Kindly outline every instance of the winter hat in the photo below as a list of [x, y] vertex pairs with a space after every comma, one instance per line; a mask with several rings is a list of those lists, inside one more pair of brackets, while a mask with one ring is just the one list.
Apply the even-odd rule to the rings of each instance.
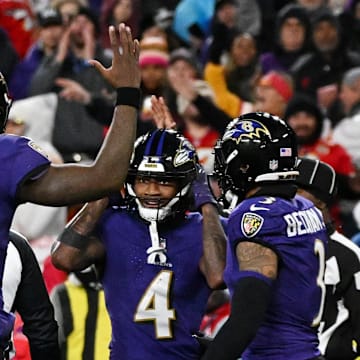
[[284, 120], [288, 120], [288, 118], [297, 113], [303, 111], [308, 113], [312, 115], [316, 118], [319, 123], [322, 123], [324, 118], [323, 114], [321, 110], [317, 104], [312, 98], [307, 95], [303, 94], [296, 94], [289, 102], [285, 111]]
[[277, 16], [277, 26], [279, 27], [283, 24], [286, 19], [291, 18], [295, 18], [299, 20], [306, 28], [309, 28], [310, 24], [310, 20], [308, 15], [306, 11], [303, 6], [296, 4], [291, 3], [286, 5], [279, 11], [279, 12]]
[[329, 165], [319, 160], [312, 159], [308, 158], [299, 158], [297, 166], [297, 170], [299, 171], [299, 175], [296, 180], [297, 185], [307, 191], [311, 193], [317, 198], [329, 205], [332, 203], [336, 194], [337, 190], [336, 174], [334, 169]]
[[156, 65], [164, 67], [168, 67], [167, 66], [169, 62], [169, 58], [168, 45], [165, 39], [161, 37], [154, 37], [150, 36], [143, 38], [140, 42], [139, 66], [142, 67], [149, 65]]
[[200, 65], [193, 54], [189, 49], [183, 47], [175, 50], [170, 53], [169, 64], [170, 65], [174, 64], [177, 60], [182, 60], [186, 62], [192, 67], [193, 67], [199, 77], [201, 73]]
[[44, 28], [45, 27], [58, 25], [62, 25], [62, 23], [63, 23], [61, 14], [56, 10], [52, 8], [47, 8], [38, 13], [38, 22], [39, 26]]
[[292, 116], [297, 113], [303, 111], [315, 117], [317, 124], [316, 128], [310, 139], [309, 139], [307, 143], [312, 143], [318, 139], [321, 135], [323, 128], [324, 120], [324, 116], [321, 110], [317, 104], [312, 98], [305, 94], [296, 94], [289, 102], [285, 110], [284, 119], [286, 122]]

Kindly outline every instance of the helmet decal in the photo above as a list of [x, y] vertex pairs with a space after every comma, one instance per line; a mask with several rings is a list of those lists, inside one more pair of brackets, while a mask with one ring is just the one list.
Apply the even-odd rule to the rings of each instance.
[[[288, 124], [278, 117], [267, 113], [256, 112], [243, 115], [233, 120], [227, 127], [223, 137], [219, 140], [214, 148], [215, 157], [214, 174], [218, 178], [218, 183], [222, 193], [220, 200], [224, 199], [228, 202], [226, 197], [229, 193], [237, 195], [239, 198], [243, 198], [248, 191], [259, 184], [264, 182], [279, 181], [294, 181], [298, 173], [296, 169], [297, 149], [297, 143], [295, 134]], [[246, 223], [249, 227], [250, 222], [248, 217]]]
[[182, 165], [188, 162], [195, 162], [195, 149], [190, 142], [186, 139], [185, 139], [181, 141], [180, 148], [179, 148], [176, 153], [173, 161], [174, 167], [177, 167]]
[[244, 120], [237, 123], [235, 128], [228, 131], [224, 134], [223, 140], [231, 139], [237, 143], [244, 139], [259, 139], [264, 135], [270, 136], [269, 130], [261, 123], [255, 120], [248, 119], [250, 120]]

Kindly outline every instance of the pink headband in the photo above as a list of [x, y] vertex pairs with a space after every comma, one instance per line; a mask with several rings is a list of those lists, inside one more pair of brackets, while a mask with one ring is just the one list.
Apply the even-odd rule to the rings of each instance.
[[140, 67], [146, 66], [149, 65], [156, 65], [164, 67], [168, 66], [169, 59], [169, 55], [165, 52], [155, 49], [153, 49], [149, 50], [148, 49], [140, 51], [139, 62]]

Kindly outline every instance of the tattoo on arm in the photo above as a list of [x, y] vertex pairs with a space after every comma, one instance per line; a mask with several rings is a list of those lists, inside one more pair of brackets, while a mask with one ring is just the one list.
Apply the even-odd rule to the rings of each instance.
[[277, 256], [274, 251], [269, 248], [259, 244], [245, 241], [246, 242], [241, 242], [237, 245], [236, 252], [239, 264], [240, 270], [253, 271], [257, 272], [263, 275], [272, 279], [276, 279], [277, 275], [278, 264], [278, 260]]

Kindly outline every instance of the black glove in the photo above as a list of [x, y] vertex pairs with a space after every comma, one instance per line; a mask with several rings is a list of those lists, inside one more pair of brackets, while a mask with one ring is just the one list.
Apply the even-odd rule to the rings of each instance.
[[212, 204], [217, 207], [217, 203], [212, 194], [209, 187], [208, 182], [207, 175], [201, 165], [197, 165], [197, 177], [192, 184], [192, 189], [194, 196], [194, 211], [200, 211], [203, 205], [208, 203]]
[[199, 331], [192, 335], [192, 336], [199, 342], [201, 350], [201, 354], [204, 354], [209, 346], [213, 340], [212, 338], [206, 335]]

